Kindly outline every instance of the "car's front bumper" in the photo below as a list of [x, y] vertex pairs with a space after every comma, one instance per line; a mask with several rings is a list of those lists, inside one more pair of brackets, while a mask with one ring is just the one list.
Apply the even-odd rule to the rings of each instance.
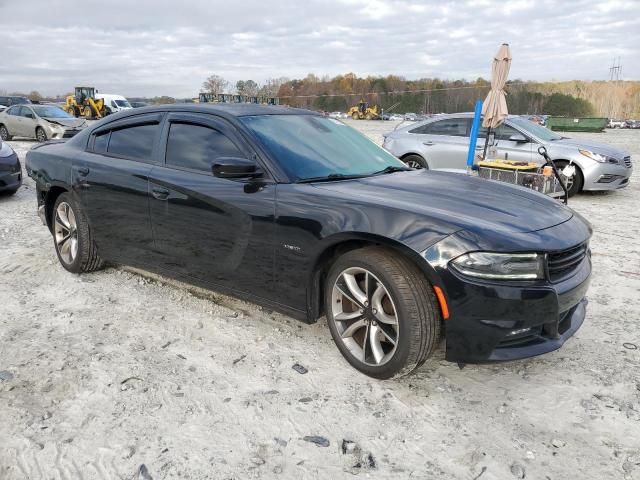
[[548, 283], [543, 285], [519, 286], [475, 281], [464, 277], [448, 269], [441, 274], [444, 286], [449, 294], [450, 319], [445, 322], [446, 342], [446, 358], [451, 361], [466, 363], [480, 363], [520, 359], [538, 355], [560, 348], [581, 326], [585, 317], [586, 296], [591, 274], [591, 264], [590, 255], [586, 255], [581, 264], [570, 277], [558, 283]]
[[633, 171], [633, 167], [628, 167], [623, 163], [617, 164], [592, 162], [594, 164], [583, 170], [584, 182], [582, 190], [593, 191], [616, 190], [628, 186]]

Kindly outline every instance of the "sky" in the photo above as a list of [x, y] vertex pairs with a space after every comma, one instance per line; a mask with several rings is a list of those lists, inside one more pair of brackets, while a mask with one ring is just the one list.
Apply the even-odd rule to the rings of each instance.
[[463, 79], [490, 78], [490, 60], [502, 42], [510, 44], [513, 60], [509, 78], [527, 80], [607, 80], [614, 59], [620, 57], [622, 79], [640, 80], [640, 0], [615, 1], [567, 0], [386, 1], [380, 0], [245, 0], [240, 2], [208, 0], [0, 0], [0, 91], [38, 91], [46, 95], [64, 94], [81, 85], [94, 86], [102, 92], [134, 97], [167, 95], [181, 98], [196, 97], [206, 76], [217, 73], [233, 83], [241, 79], [252, 79], [260, 83], [276, 77], [304, 78], [309, 72], [321, 77], [353, 72], [360, 76], [396, 74], [408, 79], [425, 78]]

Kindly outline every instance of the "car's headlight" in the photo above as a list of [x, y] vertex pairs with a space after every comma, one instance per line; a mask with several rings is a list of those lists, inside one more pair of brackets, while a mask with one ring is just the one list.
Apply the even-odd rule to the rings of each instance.
[[544, 256], [536, 253], [511, 254], [487, 252], [471, 252], [458, 257], [450, 262], [456, 270], [465, 275], [472, 277], [487, 279], [508, 280], [532, 280], [544, 278]]
[[601, 163], [608, 162], [609, 158], [605, 155], [600, 154], [587, 150], [579, 149], [579, 153], [591, 159]]

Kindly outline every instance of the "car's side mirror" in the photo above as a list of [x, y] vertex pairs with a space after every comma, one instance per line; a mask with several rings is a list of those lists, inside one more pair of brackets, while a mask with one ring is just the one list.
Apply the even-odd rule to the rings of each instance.
[[260, 169], [255, 161], [239, 157], [218, 157], [212, 164], [212, 172], [215, 177], [232, 179], [253, 178], [261, 176], [263, 173]]
[[509, 137], [509, 141], [519, 143], [528, 143], [529, 141], [526, 137], [520, 134], [514, 134]]

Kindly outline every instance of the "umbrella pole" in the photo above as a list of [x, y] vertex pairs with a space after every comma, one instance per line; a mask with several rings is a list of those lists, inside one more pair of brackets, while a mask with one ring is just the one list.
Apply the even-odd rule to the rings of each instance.
[[483, 157], [482, 155], [483, 160], [486, 160], [486, 156], [490, 134], [492, 130], [490, 126], [487, 130], [485, 139], [485, 143], [483, 153]]

